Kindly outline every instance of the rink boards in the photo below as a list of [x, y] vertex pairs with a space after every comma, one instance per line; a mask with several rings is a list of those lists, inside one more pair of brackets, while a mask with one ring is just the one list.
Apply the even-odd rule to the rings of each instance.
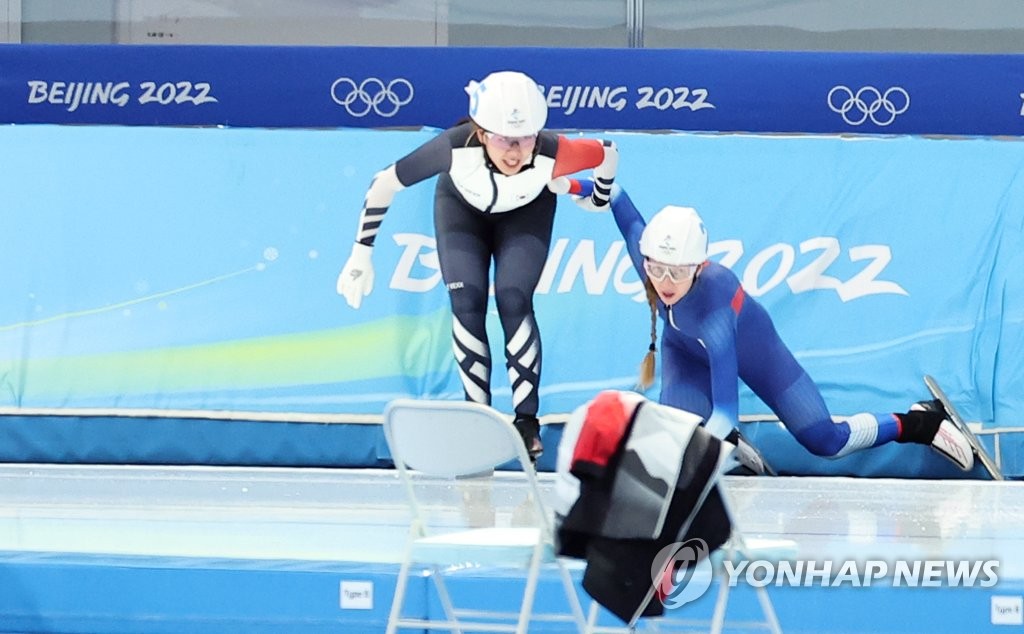
[[[206, 467], [115, 467], [22, 464], [0, 467], [0, 632], [383, 632], [409, 520], [403, 491], [393, 471]], [[745, 536], [796, 540], [799, 552], [792, 560], [821, 571], [825, 561], [833, 561], [828, 583], [811, 575], [808, 585], [768, 585], [785, 632], [999, 632], [1021, 623], [1024, 588], [1024, 490], [1016, 483], [871, 479], [781, 478], [728, 478], [726, 483]], [[520, 522], [515, 501], [523, 492], [520, 474], [499, 471], [489, 486], [470, 500], [483, 519], [510, 526]], [[467, 567], [451, 591], [466, 601], [489, 606], [507, 601], [517, 582], [506, 571]], [[994, 585], [981, 574], [972, 583], [943, 581], [929, 586], [926, 573], [894, 583], [894, 568], [895, 566], [996, 563]], [[729, 620], [747, 621], [758, 614], [746, 577], [740, 578], [730, 605]], [[842, 564], [853, 559], [860, 575], [869, 562], [883, 562], [891, 570], [866, 584], [838, 577]], [[430, 616], [438, 609], [426, 578], [420, 577], [410, 590], [411, 609]], [[466, 494], [437, 484], [436, 512], [453, 514], [452, 497]], [[713, 591], [681, 609], [688, 618], [710, 615]], [[552, 495], [553, 475], [541, 474], [545, 495]], [[539, 609], [558, 594], [541, 588]]]

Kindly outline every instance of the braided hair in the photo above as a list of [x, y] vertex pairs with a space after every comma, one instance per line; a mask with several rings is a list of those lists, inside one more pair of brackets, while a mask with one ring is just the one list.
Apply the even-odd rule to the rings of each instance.
[[651, 339], [648, 350], [641, 363], [637, 387], [642, 391], [646, 391], [654, 382], [656, 365], [657, 339], [657, 322], [658, 318], [657, 305], [658, 295], [650, 279], [645, 276], [644, 283], [647, 300], [651, 313], [651, 320], [650, 333]]

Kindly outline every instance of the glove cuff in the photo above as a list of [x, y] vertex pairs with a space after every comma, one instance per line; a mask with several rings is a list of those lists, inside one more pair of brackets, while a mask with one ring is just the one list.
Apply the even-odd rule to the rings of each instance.
[[367, 245], [360, 242], [355, 242], [353, 246], [351, 254], [353, 257], [357, 257], [367, 259], [371, 256], [373, 250], [373, 246]]
[[548, 190], [556, 194], [566, 194], [570, 192], [571, 182], [569, 178], [565, 176], [561, 176], [549, 181], [547, 186]]

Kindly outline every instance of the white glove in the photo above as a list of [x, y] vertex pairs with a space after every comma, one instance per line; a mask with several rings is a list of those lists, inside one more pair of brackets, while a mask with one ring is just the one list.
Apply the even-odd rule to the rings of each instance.
[[362, 298], [368, 295], [372, 290], [374, 278], [374, 272], [371, 259], [373, 247], [356, 242], [353, 247], [352, 251], [338, 278], [336, 287], [338, 294], [342, 295], [350, 306], [356, 309], [360, 307]]
[[[606, 203], [600, 206], [596, 204], [591, 196], [586, 196], [572, 195], [571, 197], [574, 202], [584, 210], [594, 212], [604, 212], [609, 210], [610, 206]], [[565, 176], [560, 176], [548, 182], [547, 187], [551, 192], [558, 194], [564, 194], [569, 193], [571, 186], [571, 179]]]
[[571, 182], [569, 178], [565, 176], [560, 176], [552, 180], [547, 184], [547, 188], [552, 192], [556, 194], [567, 194], [569, 191], [571, 186]]
[[607, 201], [600, 205], [596, 204], [592, 196], [577, 196], [575, 195], [571, 197], [575, 203], [581, 208], [586, 211], [593, 212], [606, 212], [610, 210], [610, 206]]

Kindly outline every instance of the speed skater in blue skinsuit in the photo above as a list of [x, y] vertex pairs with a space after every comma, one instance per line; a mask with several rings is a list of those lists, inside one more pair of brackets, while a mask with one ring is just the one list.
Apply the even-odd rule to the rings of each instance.
[[[905, 413], [860, 413], [834, 421], [816, 385], [779, 336], [766, 309], [745, 292], [733, 271], [708, 259], [708, 231], [695, 208], [666, 206], [646, 222], [625, 191], [617, 186], [612, 191], [611, 208], [633, 264], [644, 283], [652, 313], [651, 347], [642, 368], [641, 385], [653, 383], [657, 317], [661, 317], [661, 403], [703, 416], [710, 432], [725, 439], [738, 425], [739, 378], [775, 413], [802, 446], [817, 456], [836, 457], [892, 442], [927, 444], [966, 471], [973, 467], [973, 453], [967, 440], [941, 412], [914, 409]], [[588, 182], [566, 179], [565, 186], [576, 195], [590, 187]]]

